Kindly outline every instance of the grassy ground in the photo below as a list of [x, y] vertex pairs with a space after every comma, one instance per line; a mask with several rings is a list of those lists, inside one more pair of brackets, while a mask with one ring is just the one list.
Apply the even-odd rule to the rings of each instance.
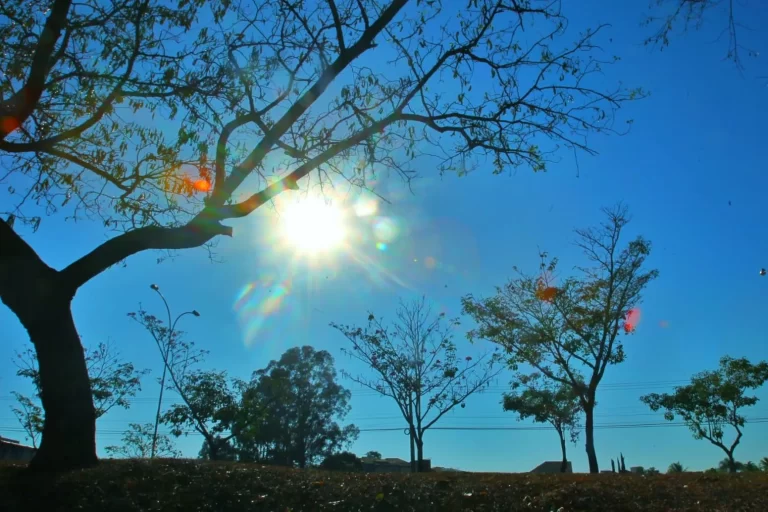
[[0, 510], [9, 512], [34, 510], [79, 511], [191, 511], [267, 511], [284, 512], [315, 511], [544, 511], [549, 512], [600, 511], [768, 511], [768, 475], [759, 473], [730, 475], [693, 473], [647, 477], [607, 474], [594, 475], [466, 474], [386, 474], [334, 473], [311, 470], [304, 471], [244, 464], [162, 460], [150, 463], [145, 461], [104, 461], [97, 468], [56, 476], [27, 473], [21, 465], [0, 465]]

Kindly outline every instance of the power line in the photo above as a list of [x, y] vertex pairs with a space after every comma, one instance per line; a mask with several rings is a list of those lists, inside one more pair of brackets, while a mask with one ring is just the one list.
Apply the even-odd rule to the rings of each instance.
[[[431, 427], [428, 431], [551, 431], [552, 427], [544, 425], [540, 426], [459, 426]], [[685, 422], [636, 423], [616, 423], [598, 424], [594, 426], [595, 430], [628, 429], [657, 428], [687, 427]], [[361, 432], [407, 431], [407, 427], [379, 427], [358, 429]], [[746, 418], [747, 425], [758, 424], [768, 424], [768, 417]], [[123, 435], [124, 431], [113, 429], [99, 429], [96, 434], [103, 435]], [[23, 428], [16, 426], [11, 427], [5, 426], [0, 426], [1, 431], [25, 433]], [[201, 436], [199, 432], [192, 430], [183, 432], [184, 435]], [[171, 435], [171, 431], [159, 432], [164, 435]], [[580, 424], [578, 428], [584, 428]]]
[[[603, 383], [599, 385], [598, 390], [602, 391], [646, 389], [656, 389], [673, 387], [677, 385], [689, 383], [690, 379], [682, 380], [641, 381], [633, 382], [621, 382]], [[375, 396], [382, 395], [378, 392], [361, 386], [356, 389], [351, 390], [353, 399], [356, 396]], [[494, 385], [479, 390], [474, 393], [481, 394], [509, 391], [510, 387], [506, 385]], [[155, 402], [160, 398], [156, 396], [152, 397], [136, 397], [131, 400], [133, 402]], [[0, 400], [5, 401], [16, 401], [15, 397], [11, 395], [0, 395]]]

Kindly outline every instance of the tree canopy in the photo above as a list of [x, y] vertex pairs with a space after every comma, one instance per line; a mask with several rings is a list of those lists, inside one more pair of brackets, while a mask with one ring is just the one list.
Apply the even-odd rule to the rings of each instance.
[[[752, 365], [746, 357], [737, 359], [726, 356], [720, 359], [718, 370], [700, 372], [692, 377], [689, 385], [676, 387], [674, 392], [661, 394], [653, 393], [641, 397], [641, 401], [646, 404], [654, 411], [663, 410], [665, 419], [672, 422], [678, 415], [692, 432], [695, 439], [705, 439], [726, 453], [731, 473], [739, 470], [733, 453], [741, 440], [746, 419], [741, 412], [743, 408], [755, 405], [760, 400], [755, 396], [746, 395], [747, 391], [759, 388], [768, 380], [768, 362], [763, 361]], [[730, 444], [725, 440], [725, 429], [730, 426], [736, 432]]]
[[596, 391], [608, 367], [623, 362], [625, 358], [622, 336], [631, 334], [637, 326], [630, 313], [640, 303], [643, 290], [659, 273], [644, 267], [651, 250], [651, 243], [640, 235], [621, 247], [622, 236], [629, 219], [627, 206], [618, 205], [610, 209], [602, 209], [606, 219], [599, 227], [577, 230], [576, 244], [583, 252], [590, 266], [576, 267], [582, 275], [561, 278], [557, 283], [558, 260], [542, 252], [539, 272], [531, 275], [512, 267], [519, 275], [497, 289], [493, 297], [478, 299], [471, 294], [462, 298], [463, 309], [478, 325], [467, 334], [472, 339], [486, 339], [503, 347], [509, 367], [523, 380], [529, 377], [518, 370], [519, 365], [527, 365], [546, 378], [570, 388], [578, 397], [586, 416], [585, 427], [586, 443], [591, 473], [599, 471], [593, 443], [593, 411], [596, 404]]
[[277, 360], [273, 360], [265, 368], [255, 372], [242, 401], [242, 408], [245, 414], [239, 418], [246, 425], [237, 427], [238, 447], [253, 456], [265, 455], [273, 462], [302, 468], [318, 464], [324, 458], [342, 449], [357, 437], [358, 429], [353, 425], [340, 426], [339, 422], [348, 414], [351, 393], [336, 382], [336, 373], [333, 358], [327, 351], [315, 349], [309, 346], [290, 348]]
[[[561, 446], [562, 458], [561, 472], [566, 472], [567, 468], [566, 441], [566, 434], [570, 435], [570, 440], [575, 444], [580, 434], [578, 422], [581, 411], [581, 407], [578, 396], [571, 387], [562, 384], [553, 385], [551, 381], [541, 380], [539, 374], [534, 374], [531, 378], [513, 382], [512, 391], [503, 394], [502, 406], [505, 411], [516, 412], [521, 420], [530, 418], [539, 423], [549, 423], [554, 427], [558, 434]], [[525, 386], [522, 392], [516, 392], [520, 386]]]
[[[101, 342], [92, 348], [83, 348], [88, 372], [90, 386], [93, 397], [96, 418], [100, 418], [115, 407], [129, 409], [130, 401], [141, 389], [141, 379], [150, 370], [136, 370], [133, 364], [122, 360], [119, 353], [110, 342]], [[43, 431], [45, 414], [38, 403], [41, 393], [39, 368], [35, 354], [31, 347], [16, 355], [17, 375], [31, 380], [35, 388], [36, 400], [17, 392], [12, 392], [18, 403], [12, 410], [35, 448], [38, 444], [38, 439]]]

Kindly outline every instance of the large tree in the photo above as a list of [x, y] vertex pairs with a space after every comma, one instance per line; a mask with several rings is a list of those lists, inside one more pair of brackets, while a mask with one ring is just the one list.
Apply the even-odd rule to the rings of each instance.
[[[110, 342], [101, 342], [93, 348], [83, 348], [97, 420], [115, 407], [129, 409], [131, 400], [141, 388], [141, 379], [150, 370], [136, 370], [133, 364], [122, 360], [119, 353]], [[43, 433], [44, 419], [45, 415], [35, 399], [13, 392], [19, 404], [13, 411], [36, 448], [39, 436]], [[33, 349], [29, 348], [16, 355], [17, 376], [29, 378], [33, 383], [37, 400], [41, 398], [40, 373]]]
[[477, 327], [469, 332], [470, 339], [483, 338], [498, 344], [505, 349], [510, 368], [518, 372], [519, 378], [527, 378], [518, 365], [528, 365], [547, 378], [571, 388], [578, 397], [585, 416], [584, 428], [590, 472], [599, 472], [594, 442], [594, 412], [598, 387], [608, 367], [623, 362], [625, 358], [622, 336], [631, 333], [636, 326], [630, 312], [640, 303], [643, 290], [658, 275], [658, 271], [645, 269], [645, 262], [651, 250], [651, 243], [639, 235], [625, 246], [621, 245], [622, 234], [629, 220], [626, 207], [620, 205], [603, 211], [607, 220], [598, 227], [576, 230], [576, 245], [581, 248], [590, 265], [578, 268], [580, 275], [563, 278], [559, 283], [554, 282], [559, 262], [543, 253], [539, 273], [531, 275], [513, 268], [519, 275], [502, 287], [498, 287], [494, 296], [481, 299], [468, 295], [462, 299], [464, 312], [475, 320]]
[[[725, 452], [727, 457], [729, 471], [734, 473], [738, 471], [739, 467], [733, 453], [741, 440], [746, 420], [740, 410], [754, 405], [760, 400], [755, 396], [747, 396], [746, 391], [760, 388], [768, 379], [768, 361], [752, 364], [745, 358], [736, 359], [726, 356], [721, 358], [718, 370], [705, 371], [693, 376], [689, 385], [676, 387], [673, 393], [656, 394], [652, 393], [641, 397], [641, 401], [648, 405], [653, 411], [663, 410], [665, 419], [672, 421], [679, 415], [693, 433], [695, 439], [705, 439]], [[725, 440], [725, 430], [729, 425], [736, 433], [729, 445]]]
[[243, 411], [256, 411], [257, 416], [247, 415], [239, 417], [253, 423], [251, 429], [240, 428], [238, 434], [245, 434], [238, 446], [248, 454], [254, 455], [265, 450], [264, 457], [275, 463], [304, 468], [318, 463], [324, 458], [342, 449], [357, 437], [358, 429], [353, 425], [339, 425], [349, 411], [350, 392], [336, 382], [336, 375], [333, 358], [326, 350], [317, 351], [310, 346], [290, 348], [277, 360], [272, 360], [266, 368], [254, 372], [248, 391], [243, 395], [242, 406]]
[[[427, 2], [419, 0], [211, 1], [195, 0], [172, 6], [161, 0], [85, 0], [73, 5], [70, 0], [10, 0], [0, 8], [0, 32], [4, 40], [0, 156], [14, 179], [7, 219], [0, 221], [0, 299], [15, 313], [30, 335], [39, 359], [46, 416], [43, 441], [32, 465], [59, 468], [85, 466], [95, 462], [95, 419], [85, 367], [70, 306], [77, 290], [100, 273], [140, 251], [197, 248], [233, 231], [223, 221], [247, 216], [277, 195], [302, 183], [327, 185], [338, 179], [365, 188], [371, 175], [392, 171], [407, 179], [415, 175], [412, 159], [430, 154], [432, 168], [463, 174], [486, 161], [496, 174], [524, 165], [541, 172], [557, 149], [592, 151], [586, 138], [591, 133], [615, 131], [614, 112], [623, 102], [640, 96], [639, 91], [607, 87], [592, 78], [604, 64], [598, 56], [598, 28], [570, 37], [556, 1], [472, 0], [462, 3]], [[43, 216], [56, 211], [100, 220], [115, 236], [59, 270], [51, 268], [36, 253], [19, 220], [36, 227]]]
[[465, 407], [465, 400], [475, 393], [485, 388], [498, 373], [493, 366], [496, 359], [485, 354], [474, 359], [470, 356], [461, 357], [453, 340], [453, 328], [459, 323], [455, 320], [446, 322], [443, 314], [433, 315], [424, 298], [408, 303], [401, 302], [396, 312], [396, 321], [388, 328], [371, 313], [366, 328], [332, 323], [332, 327], [340, 331], [351, 343], [351, 348], [342, 350], [371, 369], [375, 376], [344, 374], [355, 382], [394, 400], [409, 428], [412, 447], [412, 463], [419, 472], [423, 466], [423, 449], [425, 432], [456, 406]]
[[[551, 424], [558, 433], [562, 455], [561, 472], [565, 473], [567, 469], [566, 435], [575, 444], [579, 436], [578, 419], [581, 412], [581, 407], [578, 397], [573, 391], [572, 387], [563, 384], [555, 385], [550, 382], [544, 381], [536, 374], [523, 382], [515, 381], [511, 392], [504, 393], [502, 402], [503, 410], [516, 412], [521, 420], [532, 418], [535, 422]], [[525, 386], [522, 392], [515, 391], [521, 386]]]

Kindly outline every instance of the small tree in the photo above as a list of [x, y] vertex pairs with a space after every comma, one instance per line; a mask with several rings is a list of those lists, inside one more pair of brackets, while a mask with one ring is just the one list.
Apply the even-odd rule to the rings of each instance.
[[371, 458], [373, 459], [380, 460], [382, 457], [381, 453], [377, 451], [368, 451], [365, 455], [366, 458]]
[[228, 443], [233, 436], [231, 428], [239, 409], [239, 404], [227, 380], [226, 372], [208, 371], [197, 371], [189, 373], [180, 378], [175, 375], [173, 370], [169, 370], [174, 389], [181, 399], [182, 403], [173, 405], [162, 417], [161, 421], [170, 426], [172, 435], [177, 437], [188, 434], [188, 429], [192, 429], [203, 436], [207, 449], [207, 455], [210, 460], [219, 460], [230, 451]]
[[[215, 372], [193, 372], [193, 367], [207, 356], [207, 351], [196, 349], [194, 342], [189, 342], [184, 339], [184, 332], [175, 328], [177, 321], [187, 314], [200, 316], [196, 310], [185, 312], [172, 319], [169, 305], [156, 285], [151, 285], [152, 289], [161, 296], [168, 314], [168, 323], [149, 313], [140, 306], [138, 311], [128, 313], [128, 317], [142, 325], [154, 340], [163, 364], [163, 372], [159, 379], [160, 391], [153, 432], [153, 437], [158, 438], [158, 427], [161, 422], [172, 424], [192, 426], [217, 448], [221, 444], [215, 440], [217, 435], [207, 430], [210, 421], [215, 421], [209, 408], [214, 406], [222, 396], [201, 396], [212, 390], [205, 388], [211, 384], [214, 388], [220, 383]], [[175, 391], [182, 399], [183, 405], [174, 406], [174, 415], [161, 417], [163, 392], [167, 389]], [[192, 405], [187, 401], [196, 399], [202, 400]], [[216, 457], [217, 451], [215, 447], [211, 456]], [[181, 432], [177, 427], [173, 432]], [[205, 402], [213, 399], [212, 403]]]
[[646, 475], [656, 475], [660, 474], [659, 470], [654, 467], [650, 467], [646, 469], [645, 468], [644, 473]]
[[[594, 442], [594, 413], [597, 389], [609, 365], [619, 364], [626, 359], [621, 335], [632, 333], [637, 325], [627, 316], [640, 303], [643, 290], [659, 273], [655, 270], [646, 270], [644, 266], [651, 249], [650, 242], [639, 236], [622, 249], [620, 242], [622, 233], [630, 219], [626, 206], [618, 205], [612, 209], [603, 209], [607, 221], [597, 228], [577, 230], [577, 243], [592, 266], [578, 268], [582, 276], [565, 278], [557, 287], [554, 278], [558, 262], [542, 252], [539, 273], [530, 276], [513, 268], [520, 275], [497, 289], [495, 296], [479, 300], [468, 294], [462, 300], [464, 312], [475, 320], [477, 327], [468, 333], [470, 339], [483, 338], [498, 344], [506, 351], [510, 368], [516, 371], [521, 363], [530, 366], [547, 378], [571, 388], [578, 397], [585, 416], [584, 428], [590, 473], [599, 472]], [[525, 378], [518, 372], [518, 378]]]
[[671, 464], [670, 464], [667, 470], [667, 474], [680, 473], [686, 472], [688, 470], [679, 462], [675, 462]]
[[[149, 423], [142, 424], [130, 423], [129, 428], [123, 435], [121, 445], [112, 445], [105, 448], [106, 451], [110, 456], [118, 458], [148, 458], [152, 455], [153, 439], [153, 424]], [[175, 448], [172, 440], [167, 435], [161, 435], [157, 438], [156, 447], [158, 456], [166, 458], [177, 458], [181, 456], [181, 452]]]
[[504, 410], [518, 413], [520, 420], [524, 420], [530, 417], [536, 422], [543, 423], [550, 423], [558, 433], [562, 455], [561, 472], [565, 473], [567, 469], [566, 438], [567, 433], [573, 443], [577, 442], [579, 434], [577, 422], [581, 409], [578, 398], [569, 386], [561, 385], [556, 387], [548, 383], [541, 384], [538, 373], [522, 382], [513, 383], [513, 390], [522, 385], [529, 386], [521, 393], [504, 393], [502, 402]]
[[[718, 370], [702, 372], [692, 377], [691, 383], [685, 386], [676, 387], [673, 394], [658, 394], [654, 393], [640, 397], [653, 411], [664, 410], [664, 418], [672, 422], [676, 416], [680, 416], [693, 433], [695, 439], [705, 439], [725, 452], [729, 462], [729, 472], [737, 472], [737, 466], [733, 454], [743, 435], [742, 428], [747, 420], [739, 413], [742, 408], [755, 405], [759, 400], [756, 396], [745, 396], [747, 390], [760, 388], [768, 379], [768, 362], [764, 361], [753, 365], [745, 358], [735, 359], [727, 356], [720, 359], [720, 366]], [[724, 431], [726, 426], [731, 426], [736, 434], [729, 446], [724, 440]]]
[[729, 458], [727, 457], [718, 462], [717, 472], [738, 472], [742, 471], [744, 465], [742, 462], [736, 461], [731, 462]]
[[[119, 354], [111, 344], [102, 342], [92, 349], [84, 349], [92, 396], [97, 420], [115, 407], [129, 409], [131, 400], [141, 388], [141, 378], [150, 370], [136, 370], [132, 363], [122, 361]], [[43, 411], [36, 401], [17, 392], [13, 392], [20, 406], [11, 408], [34, 446], [38, 446], [38, 438], [43, 433], [44, 417]], [[29, 378], [34, 385], [36, 399], [41, 400], [40, 374], [36, 356], [31, 347], [16, 355], [17, 376]]]
[[27, 437], [30, 441], [35, 449], [38, 447], [38, 440], [43, 430], [44, 417], [42, 408], [29, 398], [15, 391], [12, 393], [19, 404], [15, 407], [12, 406], [12, 411], [21, 425]]
[[744, 472], [760, 472], [761, 470], [759, 465], [751, 461], [747, 461], [749, 462], [744, 463], [742, 470]]
[[764, 457], [760, 459], [759, 465], [760, 469], [764, 472], [768, 472], [768, 457]]
[[471, 356], [460, 358], [452, 338], [452, 329], [459, 323], [455, 319], [444, 326], [444, 313], [434, 316], [423, 298], [408, 304], [401, 302], [396, 313], [397, 321], [388, 329], [371, 312], [366, 329], [332, 323], [332, 327], [341, 332], [352, 343], [352, 349], [341, 349], [353, 358], [365, 364], [377, 374], [374, 378], [344, 374], [353, 381], [395, 401], [410, 429], [412, 442], [416, 448], [416, 468], [423, 468], [423, 445], [425, 432], [456, 406], [465, 407], [465, 400], [478, 391], [486, 387], [499, 370], [494, 371], [493, 365], [497, 358], [483, 355], [474, 360]]
[[[122, 361], [119, 353], [111, 343], [100, 342], [92, 349], [84, 348], [86, 362], [96, 415], [97, 419], [116, 407], [127, 409], [130, 407], [130, 398], [135, 397], [136, 393], [141, 390], [141, 377], [149, 373], [149, 369], [136, 370], [132, 363]], [[32, 348], [28, 348], [24, 351], [16, 354], [17, 376], [31, 379], [35, 387], [37, 398], [41, 395], [40, 380], [40, 374], [35, 353]]]

